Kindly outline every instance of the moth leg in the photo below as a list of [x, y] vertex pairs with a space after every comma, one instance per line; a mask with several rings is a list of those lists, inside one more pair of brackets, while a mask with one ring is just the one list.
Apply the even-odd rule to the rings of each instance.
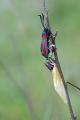
[[51, 63], [46, 62], [45, 65], [49, 70], [52, 70], [53, 69], [53, 65], [49, 64]]
[[53, 59], [51, 62], [50, 57], [47, 61], [46, 59], [45, 66], [50, 70], [52, 70], [54, 66], [54, 64]]
[[54, 39], [55, 39], [58, 33], [58, 31], [56, 31], [55, 34], [51, 33]]
[[55, 34], [53, 34], [51, 33], [53, 37], [53, 39], [51, 38], [50, 37], [51, 45], [50, 45], [52, 49], [52, 53], [56, 48], [55, 43], [55, 41], [57, 34], [57, 30]]
[[56, 63], [55, 59], [51, 57], [48, 58], [50, 63], [54, 65], [54, 63]]
[[55, 43], [55, 34], [52, 41], [52, 38], [50, 34], [49, 41], [49, 56], [52, 57], [53, 56], [53, 52], [54, 52], [56, 48]]

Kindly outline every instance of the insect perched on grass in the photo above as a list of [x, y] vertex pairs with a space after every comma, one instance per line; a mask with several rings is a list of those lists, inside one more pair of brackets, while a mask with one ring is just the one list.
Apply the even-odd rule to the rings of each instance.
[[53, 35], [54, 40], [55, 39], [57, 34], [54, 34], [54, 36], [48, 28], [45, 28], [44, 21], [44, 15], [43, 14], [38, 16], [40, 16], [40, 17], [43, 28], [42, 34], [41, 47], [41, 52], [42, 56], [46, 58], [46, 63], [45, 64], [47, 68], [51, 71], [54, 85], [54, 87], [57, 92], [62, 98], [64, 101], [65, 102], [67, 102], [66, 99], [67, 101], [65, 91], [62, 80], [61, 76], [57, 67], [55, 59], [52, 58], [54, 51], [56, 48], [54, 42], [53, 40], [52, 42], [51, 36]]
[[[56, 49], [55, 45], [55, 41], [54, 43], [57, 33], [56, 31], [56, 34], [52, 34], [49, 28], [45, 27], [44, 22], [44, 16], [42, 12], [42, 15], [39, 15], [40, 17], [43, 28], [42, 34], [41, 47], [40, 46], [42, 56], [46, 58], [46, 62], [45, 63], [46, 67], [50, 70], [52, 74], [52, 78], [54, 86], [54, 87], [56, 91], [66, 104], [68, 102], [67, 99], [67, 98], [63, 82], [62, 77], [56, 62], [55, 58], [53, 57], [55, 49]], [[71, 83], [70, 82], [66, 82], [67, 85], [67, 83], [71, 85], [79, 90], [80, 90], [80, 88], [79, 88]], [[54, 39], [51, 38], [52, 36], [53, 38]]]
[[[52, 56], [53, 51], [54, 53], [55, 46], [52, 40], [51, 41], [51, 36], [52, 34], [49, 28], [46, 28], [44, 24], [44, 15], [43, 14], [38, 16], [40, 16], [40, 17], [43, 28], [42, 35], [41, 45], [40, 49], [41, 47], [41, 52], [42, 56], [43, 56], [47, 59]], [[55, 38], [57, 34], [55, 34], [54, 37]]]

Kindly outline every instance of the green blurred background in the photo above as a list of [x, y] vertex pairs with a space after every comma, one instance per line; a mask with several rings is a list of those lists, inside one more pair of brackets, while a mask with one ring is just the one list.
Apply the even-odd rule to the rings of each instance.
[[[41, 9], [42, 4], [41, 0], [0, 0], [0, 120], [69, 120], [70, 116], [68, 112], [68, 108], [63, 102], [59, 96], [56, 93], [53, 87], [51, 74], [44, 65], [45, 59], [41, 56], [40, 49], [41, 36], [42, 28], [39, 17], [37, 15], [41, 13]], [[58, 35], [56, 41], [58, 54], [61, 65], [64, 75], [66, 81], [70, 81], [78, 86], [80, 86], [80, 0], [47, 0], [46, 3], [48, 7], [51, 26], [53, 31], [58, 31]], [[78, 120], [80, 120], [80, 92], [76, 90], [70, 86], [68, 86], [68, 89], [72, 103], [73, 108], [78, 118]]]

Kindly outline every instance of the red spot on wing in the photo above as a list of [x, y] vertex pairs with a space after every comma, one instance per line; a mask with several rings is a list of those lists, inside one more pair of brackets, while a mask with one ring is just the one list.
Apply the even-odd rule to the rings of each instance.
[[42, 44], [41, 47], [41, 52], [44, 57], [46, 54], [45, 44]]
[[45, 34], [42, 35], [42, 40], [46, 39], [47, 37], [47, 35]]

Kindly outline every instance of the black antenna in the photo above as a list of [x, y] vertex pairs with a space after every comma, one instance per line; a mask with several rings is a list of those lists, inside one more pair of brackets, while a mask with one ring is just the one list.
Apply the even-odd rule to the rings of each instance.
[[43, 27], [44, 28], [45, 28], [44, 25], [44, 17], [43, 12], [41, 15], [37, 15], [40, 17], [41, 23]]

